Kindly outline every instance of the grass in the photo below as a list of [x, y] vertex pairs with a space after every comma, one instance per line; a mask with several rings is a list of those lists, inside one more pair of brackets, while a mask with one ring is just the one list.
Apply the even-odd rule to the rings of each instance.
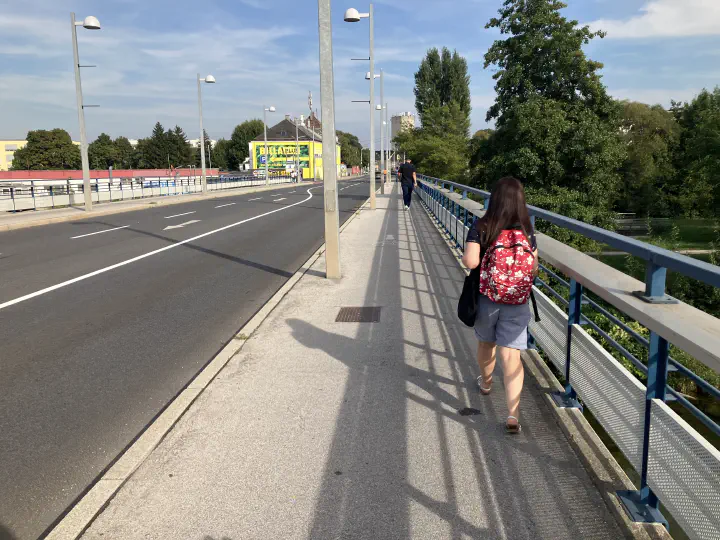
[[[632, 237], [638, 240], [659, 245], [672, 242], [671, 234], [671, 230], [673, 226], [677, 227], [679, 234], [677, 241], [677, 250], [705, 249], [711, 249], [710, 245], [716, 237], [715, 229], [716, 221], [711, 219], [695, 219], [679, 218], [671, 220], [670, 225], [658, 227], [654, 230], [654, 236], [652, 237], [646, 235]], [[601, 251], [617, 251], [617, 249], [610, 246], [604, 245]]]

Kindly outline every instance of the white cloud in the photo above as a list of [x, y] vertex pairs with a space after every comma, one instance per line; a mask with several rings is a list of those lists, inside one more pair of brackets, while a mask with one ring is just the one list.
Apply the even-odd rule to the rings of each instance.
[[604, 19], [589, 23], [593, 29], [607, 31], [609, 38], [633, 38], [676, 37], [714, 35], [720, 35], [720, 0], [650, 0], [640, 9], [640, 14], [625, 20]]

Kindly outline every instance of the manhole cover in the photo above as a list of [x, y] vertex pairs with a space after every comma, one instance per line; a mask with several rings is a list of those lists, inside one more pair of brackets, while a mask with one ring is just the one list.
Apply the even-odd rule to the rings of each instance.
[[380, 315], [381, 307], [344, 307], [340, 309], [335, 322], [367, 323], [375, 323], [380, 322]]

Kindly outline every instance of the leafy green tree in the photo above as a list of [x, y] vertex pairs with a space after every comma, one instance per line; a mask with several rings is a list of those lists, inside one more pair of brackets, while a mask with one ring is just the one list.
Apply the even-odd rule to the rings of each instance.
[[230, 142], [227, 154], [227, 161], [228, 169], [236, 171], [249, 155], [249, 143], [258, 136], [263, 133], [264, 127], [263, 121], [259, 119], [254, 119], [245, 121], [237, 126], [235, 128], [231, 136]]
[[59, 129], [51, 130], [37, 130], [28, 132], [26, 146], [16, 151], [14, 155], [13, 170], [36, 170], [79, 169], [81, 165], [80, 148], [72, 142], [70, 135], [65, 130]]
[[622, 138], [627, 149], [627, 158], [621, 170], [623, 179], [617, 195], [616, 210], [623, 212], [632, 212], [642, 215], [657, 217], [670, 215], [676, 172], [673, 162], [673, 154], [679, 142], [680, 126], [672, 114], [659, 105], [651, 106], [645, 104], [627, 101], [622, 103], [623, 111], [621, 126]]
[[132, 169], [135, 165], [133, 157], [135, 152], [130, 142], [126, 137], [120, 136], [114, 140], [116, 162], [115, 167], [119, 169]]
[[496, 40], [485, 56], [485, 68], [495, 64], [498, 68], [495, 74], [497, 98], [487, 115], [487, 121], [495, 120], [497, 129], [492, 145], [493, 152], [478, 183], [488, 185], [501, 176], [514, 175], [525, 180], [531, 186], [564, 187], [583, 193], [588, 203], [610, 205], [620, 179], [618, 171], [626, 153], [619, 136], [619, 107], [608, 95], [598, 72], [603, 65], [586, 58], [582, 46], [605, 34], [578, 25], [577, 21], [569, 21], [559, 13], [567, 5], [557, 0], [505, 0], [499, 17], [491, 19], [486, 28], [497, 28], [505, 38]]
[[168, 153], [168, 160], [171, 167], [184, 167], [190, 164], [193, 158], [193, 150], [183, 129], [176, 125], [173, 130], [168, 130], [166, 134]]
[[394, 140], [399, 150], [413, 160], [420, 171], [431, 176], [440, 177], [450, 180], [463, 180], [468, 170], [468, 138], [470, 123], [471, 102], [466, 60], [455, 51], [451, 54], [447, 48], [443, 48], [442, 53], [435, 49], [430, 49], [420, 65], [415, 75], [415, 83], [416, 108], [423, 124], [419, 129], [406, 130], [399, 133]]
[[343, 162], [349, 167], [359, 166], [362, 147], [357, 136], [339, 130], [335, 132], [340, 142], [342, 163]]
[[96, 140], [89, 144], [88, 150], [89, 162], [91, 169], [105, 170], [112, 166], [116, 167], [117, 156], [116, 151], [117, 149], [110, 136], [102, 132]]
[[212, 148], [212, 162], [214, 167], [223, 170], [228, 170], [228, 161], [227, 157], [230, 146], [230, 141], [221, 137]]
[[442, 53], [436, 48], [432, 48], [427, 53], [415, 75], [415, 83], [416, 109], [423, 125], [426, 123], [426, 112], [430, 110], [437, 111], [442, 107], [451, 103], [457, 104], [460, 110], [467, 116], [469, 126], [469, 116], [471, 112], [471, 101], [467, 61], [455, 51], [451, 54], [448, 48], [443, 48]]
[[720, 205], [720, 86], [712, 92], [704, 90], [691, 102], [683, 105], [673, 103], [673, 111], [683, 130], [681, 137], [680, 149], [676, 159], [676, 165], [680, 172], [681, 185], [678, 186], [678, 201], [685, 214], [689, 216], [698, 216], [717, 217]]

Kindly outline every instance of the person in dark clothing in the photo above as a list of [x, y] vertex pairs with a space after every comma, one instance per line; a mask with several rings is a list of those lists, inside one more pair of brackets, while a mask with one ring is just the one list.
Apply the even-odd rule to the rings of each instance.
[[402, 187], [403, 193], [404, 206], [405, 210], [409, 210], [412, 199], [412, 191], [417, 187], [416, 168], [412, 163], [411, 159], [407, 159], [405, 163], [400, 166], [398, 173]]

